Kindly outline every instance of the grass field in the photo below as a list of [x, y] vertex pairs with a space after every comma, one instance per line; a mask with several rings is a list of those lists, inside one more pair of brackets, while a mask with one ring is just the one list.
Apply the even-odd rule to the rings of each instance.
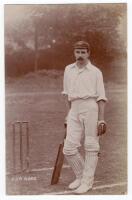
[[[31, 73], [20, 78], [8, 78], [6, 81], [6, 163], [7, 175], [6, 180], [7, 190], [7, 194], [11, 195], [26, 194], [30, 195], [51, 194], [62, 194], [67, 195], [72, 194], [68, 191], [67, 186], [74, 178], [73, 173], [65, 161], [63, 170], [62, 171], [59, 183], [53, 186], [50, 185], [51, 176], [58, 148], [60, 142], [63, 140], [64, 130], [63, 124], [66, 113], [64, 101], [61, 95], [62, 85], [62, 76], [63, 72], [54, 71], [50, 72], [44, 70], [35, 74]], [[101, 154], [99, 160], [95, 178], [95, 182], [93, 190], [87, 193], [88, 195], [121, 194], [127, 194], [127, 117], [126, 92], [126, 88], [125, 84], [119, 84], [108, 82], [105, 84], [107, 95], [109, 101], [106, 108], [106, 119], [108, 126], [106, 135], [102, 136], [100, 140], [101, 146]], [[30, 125], [29, 127], [30, 135], [30, 172], [13, 175], [12, 172], [13, 168], [12, 141], [12, 123], [19, 120], [22, 121], [29, 121]], [[19, 170], [19, 149], [18, 134], [17, 136], [17, 145], [16, 150], [17, 166], [17, 170]]]

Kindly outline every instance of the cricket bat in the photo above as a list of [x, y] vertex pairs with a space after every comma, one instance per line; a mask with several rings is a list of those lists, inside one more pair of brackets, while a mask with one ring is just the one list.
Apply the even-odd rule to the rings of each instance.
[[62, 144], [61, 142], [59, 146], [57, 155], [55, 163], [54, 168], [52, 175], [51, 181], [51, 185], [57, 184], [59, 180], [60, 175], [64, 160], [63, 148], [64, 144], [64, 140], [66, 137], [66, 126], [68, 125], [64, 124], [65, 128], [65, 132], [63, 141]]

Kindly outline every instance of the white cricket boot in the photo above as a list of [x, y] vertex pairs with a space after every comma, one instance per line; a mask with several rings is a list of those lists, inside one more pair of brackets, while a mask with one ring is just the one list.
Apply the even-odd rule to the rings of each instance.
[[69, 184], [68, 188], [72, 190], [73, 189], [75, 189], [79, 187], [81, 183], [81, 179], [76, 179], [71, 183]]
[[88, 185], [84, 183], [82, 183], [77, 189], [73, 191], [75, 194], [83, 194], [87, 192], [92, 189], [92, 185]]

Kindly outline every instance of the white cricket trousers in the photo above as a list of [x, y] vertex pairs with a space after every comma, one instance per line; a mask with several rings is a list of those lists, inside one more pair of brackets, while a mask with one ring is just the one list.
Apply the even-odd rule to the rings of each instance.
[[[98, 104], [97, 104], [95, 99], [93, 98], [88, 98], [90, 99], [83, 100], [81, 99], [72, 101], [71, 106], [71, 108], [68, 115], [67, 124], [67, 134], [64, 145], [63, 152], [69, 164], [72, 168], [77, 178], [81, 179], [81, 182], [89, 185], [90, 184], [92, 185], [94, 180], [94, 176], [97, 164], [98, 158], [98, 153], [100, 148], [99, 143], [99, 138], [97, 135], [98, 110]], [[81, 141], [82, 137], [84, 137], [84, 141], [85, 159], [81, 156], [77, 148], [81, 146]]]

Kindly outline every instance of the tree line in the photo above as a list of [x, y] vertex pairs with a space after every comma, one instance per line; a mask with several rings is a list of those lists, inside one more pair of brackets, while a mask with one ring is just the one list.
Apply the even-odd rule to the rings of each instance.
[[[6, 5], [5, 10], [5, 67], [6, 75], [11, 76], [19, 76], [29, 72], [44, 69], [54, 69], [63, 70], [66, 65], [74, 61], [73, 52], [73, 43], [79, 40], [85, 40], [89, 42], [91, 49], [91, 59], [93, 63], [100, 65], [107, 75], [109, 73], [109, 69], [104, 67], [116, 59], [119, 59], [126, 55], [125, 43], [121, 36], [119, 28], [123, 18], [126, 16], [126, 4], [87, 4], [43, 5], [37, 5]], [[8, 15], [11, 10], [15, 9], [19, 11], [19, 15], [14, 16], [10, 20]]]

